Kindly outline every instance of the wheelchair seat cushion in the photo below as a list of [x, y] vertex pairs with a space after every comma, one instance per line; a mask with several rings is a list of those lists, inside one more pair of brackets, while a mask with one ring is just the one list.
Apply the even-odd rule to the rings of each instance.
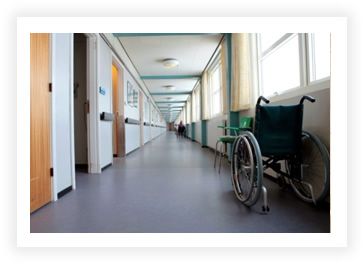
[[284, 106], [258, 105], [256, 109], [256, 120], [254, 132], [260, 147], [263, 156], [286, 156], [295, 154], [299, 152], [301, 144], [302, 123], [303, 113], [303, 105], [299, 104], [300, 105]]

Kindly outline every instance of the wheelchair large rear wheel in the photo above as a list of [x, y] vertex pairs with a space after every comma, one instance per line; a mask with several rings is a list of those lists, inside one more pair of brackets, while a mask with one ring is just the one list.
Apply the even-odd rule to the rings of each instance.
[[232, 149], [232, 160], [231, 164], [232, 168], [232, 182], [234, 191], [236, 196], [241, 202], [247, 206], [253, 206], [259, 198], [262, 187], [263, 168], [261, 155], [259, 146], [254, 136], [251, 132], [246, 131], [234, 141]]
[[[329, 154], [326, 148], [316, 136], [307, 132], [303, 131], [302, 136], [301, 159], [301, 172], [299, 177], [293, 177], [290, 179], [290, 183], [297, 196], [303, 200], [310, 203], [319, 203], [325, 199], [329, 192], [330, 180], [330, 167]], [[288, 169], [289, 171], [289, 164]]]

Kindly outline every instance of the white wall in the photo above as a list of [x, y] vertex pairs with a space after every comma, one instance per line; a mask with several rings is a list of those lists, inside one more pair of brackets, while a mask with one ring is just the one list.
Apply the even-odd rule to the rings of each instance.
[[[139, 101], [136, 107], [134, 107], [128, 104], [128, 94], [127, 83], [129, 82], [133, 87], [135, 89], [139, 92], [139, 87], [132, 77], [128, 71], [124, 71], [124, 112], [125, 118], [131, 118], [136, 120], [140, 120], [139, 113]], [[126, 155], [132, 151], [140, 147], [140, 136], [141, 130], [140, 132], [141, 125], [129, 124], [125, 123], [125, 149]], [[139, 94], [137, 99], [139, 100]]]
[[57, 200], [57, 193], [73, 185], [74, 180], [74, 163], [73, 140], [73, 79], [72, 75], [73, 65], [73, 34], [66, 33], [68, 34], [52, 34], [52, 107], [52, 159], [54, 171], [53, 184], [53, 199]]
[[152, 136], [152, 139], [156, 138], [158, 135], [158, 128], [156, 127], [152, 127], [151, 130], [152, 134], [151, 132]]
[[143, 96], [143, 105], [144, 103], [143, 112], [144, 113], [143, 116], [144, 122], [146, 122], [149, 124], [148, 126], [144, 126], [143, 136], [144, 138], [144, 144], [148, 142], [150, 139], [151, 134], [150, 136], [151, 131], [150, 127], [150, 103], [147, 97], [144, 93]]
[[146, 143], [150, 141], [151, 139], [151, 129], [150, 125], [148, 126], [144, 126], [144, 143]]
[[[97, 63], [98, 88], [97, 92], [98, 98], [98, 107], [99, 113], [98, 117], [99, 127], [99, 155], [100, 167], [102, 168], [109, 164], [113, 163], [112, 129], [112, 122], [108, 121], [100, 121], [100, 114], [103, 112], [113, 113], [112, 106], [112, 58], [111, 51], [107, 45], [102, 38], [98, 35], [97, 42]], [[106, 91], [104, 95], [100, 93], [99, 88], [101, 87]]]
[[224, 135], [224, 131], [222, 128], [218, 128], [219, 125], [223, 125], [224, 124], [224, 120], [227, 120], [227, 116], [226, 115], [222, 115], [217, 117], [216, 117], [207, 121], [207, 143], [208, 147], [215, 149], [216, 142], [218, 137]]

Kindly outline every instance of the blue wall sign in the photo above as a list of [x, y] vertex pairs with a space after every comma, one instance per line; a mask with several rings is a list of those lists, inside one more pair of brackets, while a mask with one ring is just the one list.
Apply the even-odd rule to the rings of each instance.
[[106, 93], [106, 90], [100, 86], [99, 89], [99, 93], [103, 95], [107, 94]]

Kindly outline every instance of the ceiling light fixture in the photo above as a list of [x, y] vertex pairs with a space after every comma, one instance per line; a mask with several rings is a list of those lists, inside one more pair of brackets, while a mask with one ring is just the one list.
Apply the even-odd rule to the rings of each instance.
[[165, 85], [164, 88], [168, 90], [174, 90], [177, 88], [173, 85]]
[[164, 67], [167, 68], [173, 68], [179, 65], [179, 61], [176, 59], [170, 58], [166, 58], [168, 59], [164, 59], [163, 62], [162, 61]]

